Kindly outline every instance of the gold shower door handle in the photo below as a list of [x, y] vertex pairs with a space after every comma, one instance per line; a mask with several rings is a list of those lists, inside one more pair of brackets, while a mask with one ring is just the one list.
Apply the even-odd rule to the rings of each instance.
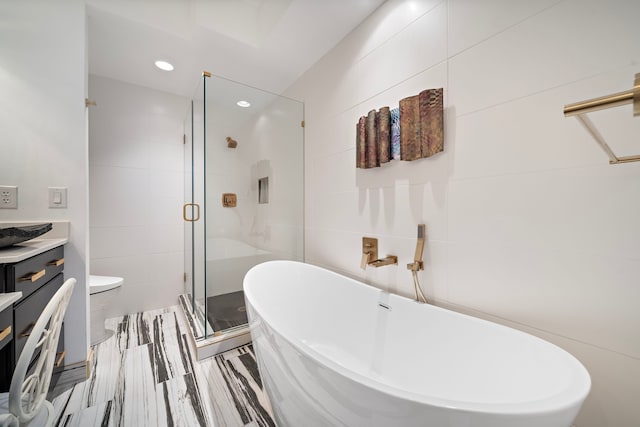
[[[200, 207], [198, 204], [192, 203], [188, 203], [183, 205], [183, 217], [184, 221], [189, 222], [195, 222], [199, 220], [200, 218]], [[189, 206], [197, 208], [196, 211], [196, 216], [193, 218], [189, 219], [187, 216], [187, 209]]]

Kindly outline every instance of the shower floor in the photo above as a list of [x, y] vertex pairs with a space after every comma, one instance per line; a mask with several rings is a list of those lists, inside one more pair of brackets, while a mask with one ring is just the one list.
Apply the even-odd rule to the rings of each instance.
[[241, 290], [234, 292], [215, 296], [207, 298], [207, 318], [214, 331], [220, 331], [249, 323], [247, 318], [244, 296], [244, 292]]

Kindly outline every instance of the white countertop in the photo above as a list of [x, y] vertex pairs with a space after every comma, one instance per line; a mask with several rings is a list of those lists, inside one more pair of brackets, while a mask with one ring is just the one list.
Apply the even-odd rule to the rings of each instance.
[[15, 263], [47, 251], [64, 244], [68, 243], [69, 229], [70, 225], [68, 221], [43, 221], [0, 222], [0, 228], [39, 224], [51, 222], [53, 226], [52, 230], [35, 239], [30, 240], [11, 246], [0, 249], [0, 263]]
[[18, 300], [22, 297], [22, 292], [13, 292], [9, 293], [0, 293], [0, 311], [1, 311], [8, 307]]
[[0, 263], [15, 263], [47, 251], [64, 244], [68, 242], [68, 238], [55, 238], [49, 239], [37, 238], [18, 244], [0, 249]]

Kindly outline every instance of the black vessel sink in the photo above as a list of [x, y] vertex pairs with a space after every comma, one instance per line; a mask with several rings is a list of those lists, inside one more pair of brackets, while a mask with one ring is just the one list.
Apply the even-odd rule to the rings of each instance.
[[42, 224], [4, 228], [0, 228], [0, 248], [9, 246], [33, 239], [51, 230], [53, 225], [50, 223], [46, 223]]

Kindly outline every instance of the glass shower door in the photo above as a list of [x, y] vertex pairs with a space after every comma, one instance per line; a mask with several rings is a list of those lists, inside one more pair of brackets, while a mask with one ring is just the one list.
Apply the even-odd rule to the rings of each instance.
[[184, 126], [184, 148], [185, 172], [184, 187], [185, 187], [183, 208], [185, 253], [184, 266], [185, 293], [189, 300], [189, 307], [196, 321], [193, 332], [196, 339], [204, 338], [212, 331], [207, 331], [206, 311], [205, 250], [204, 240], [206, 226], [203, 217], [204, 212], [205, 176], [204, 152], [205, 148], [205, 118], [204, 77], [203, 77], [190, 104]]
[[196, 339], [214, 338], [214, 342], [234, 342], [221, 346], [241, 345], [249, 339], [243, 289], [243, 279], [248, 270], [257, 264], [274, 259], [303, 260], [303, 103], [205, 73], [193, 98], [185, 125], [185, 286], [197, 325]]
[[243, 279], [248, 270], [257, 264], [274, 259], [303, 260], [303, 103], [218, 77], [214, 76], [205, 79], [205, 127], [206, 141], [204, 149], [205, 189], [204, 199], [205, 241], [205, 289], [207, 336], [233, 334], [247, 325], [243, 286]]
[[194, 200], [193, 195], [193, 163], [194, 159], [193, 154], [193, 118], [192, 113], [193, 103], [191, 102], [188, 108], [187, 114], [184, 121], [184, 132], [183, 136], [184, 150], [184, 200], [183, 209], [184, 231], [184, 294], [186, 294], [192, 311], [194, 302], [193, 260], [193, 254], [194, 250], [193, 243], [194, 225], [191, 220], [194, 214], [192, 205]]

